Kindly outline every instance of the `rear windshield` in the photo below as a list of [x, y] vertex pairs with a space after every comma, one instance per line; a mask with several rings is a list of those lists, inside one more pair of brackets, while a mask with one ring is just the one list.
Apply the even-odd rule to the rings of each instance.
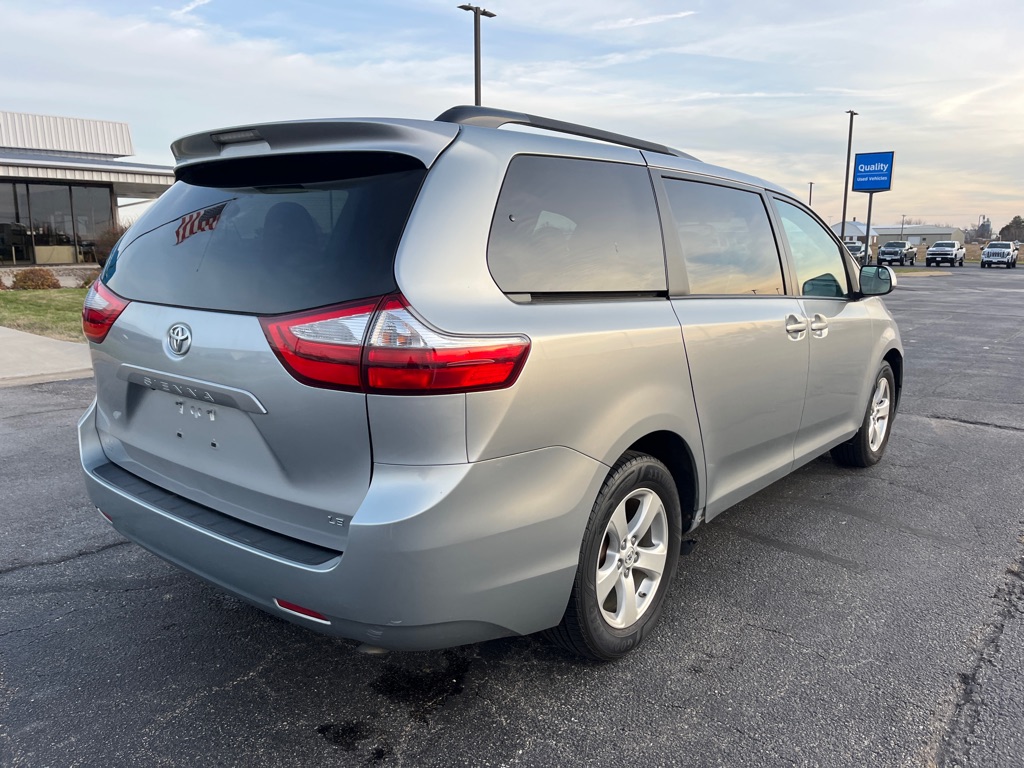
[[228, 160], [178, 171], [179, 179], [126, 234], [108, 261], [101, 279], [116, 293], [131, 300], [209, 310], [261, 314], [280, 314], [387, 293], [395, 289], [394, 255], [412, 205], [426, 170], [413, 158], [381, 153], [335, 153], [331, 154]]

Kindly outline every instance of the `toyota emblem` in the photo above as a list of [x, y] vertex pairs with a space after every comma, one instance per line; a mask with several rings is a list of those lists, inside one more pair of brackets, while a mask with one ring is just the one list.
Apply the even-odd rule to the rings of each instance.
[[178, 356], [183, 356], [189, 351], [192, 340], [192, 334], [190, 328], [186, 325], [182, 323], [176, 323], [169, 328], [167, 338], [169, 347], [172, 353]]

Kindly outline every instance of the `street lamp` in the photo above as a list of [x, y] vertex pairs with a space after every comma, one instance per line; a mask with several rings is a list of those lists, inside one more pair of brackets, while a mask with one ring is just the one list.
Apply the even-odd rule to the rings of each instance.
[[494, 18], [496, 14], [478, 6], [464, 4], [457, 7], [461, 10], [474, 12], [474, 62], [475, 84], [475, 106], [481, 106], [481, 47], [480, 20], [481, 16], [489, 18]]
[[904, 222], [906, 218], [906, 214], [902, 214], [901, 217], [901, 222], [900, 239], [902, 242], [903, 236], [904, 226]]
[[811, 207], [812, 201], [813, 188], [814, 182], [808, 182], [809, 186], [808, 201], [808, 207]]
[[858, 113], [852, 110], [846, 110], [850, 117], [848, 143], [848, 149], [846, 163], [846, 176], [844, 186], [843, 207], [841, 229], [841, 240], [845, 241], [845, 232], [849, 186], [850, 165], [852, 146], [853, 120]]

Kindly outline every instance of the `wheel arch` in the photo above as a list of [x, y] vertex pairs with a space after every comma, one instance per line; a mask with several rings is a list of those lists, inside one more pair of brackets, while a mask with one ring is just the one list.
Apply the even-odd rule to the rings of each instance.
[[691, 530], [696, 520], [699, 507], [699, 478], [694, 454], [687, 442], [675, 432], [663, 430], [650, 433], [638, 439], [629, 446], [628, 450], [649, 455], [665, 464], [673, 478], [679, 496], [682, 515], [682, 529], [684, 533]]
[[883, 360], [889, 364], [893, 371], [895, 386], [895, 404], [896, 410], [898, 410], [901, 398], [903, 381], [904, 367], [903, 357], [898, 349], [892, 348], [883, 356]]

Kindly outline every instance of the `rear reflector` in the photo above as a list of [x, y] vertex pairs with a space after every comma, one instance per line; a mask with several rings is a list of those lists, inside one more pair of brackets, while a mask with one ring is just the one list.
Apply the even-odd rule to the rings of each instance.
[[529, 353], [530, 341], [526, 336], [454, 336], [435, 330], [415, 316], [404, 298], [399, 294], [287, 316], [261, 319], [266, 337], [283, 365], [296, 379], [313, 386], [371, 393], [411, 395], [471, 392], [506, 388], [515, 382]]
[[332, 623], [324, 615], [318, 612], [281, 599], [275, 598], [274, 601], [278, 607], [286, 611], [326, 624]]
[[97, 279], [89, 289], [84, 303], [82, 312], [83, 332], [88, 339], [96, 343], [102, 343], [114, 323], [130, 302], [116, 295], [101, 282]]

